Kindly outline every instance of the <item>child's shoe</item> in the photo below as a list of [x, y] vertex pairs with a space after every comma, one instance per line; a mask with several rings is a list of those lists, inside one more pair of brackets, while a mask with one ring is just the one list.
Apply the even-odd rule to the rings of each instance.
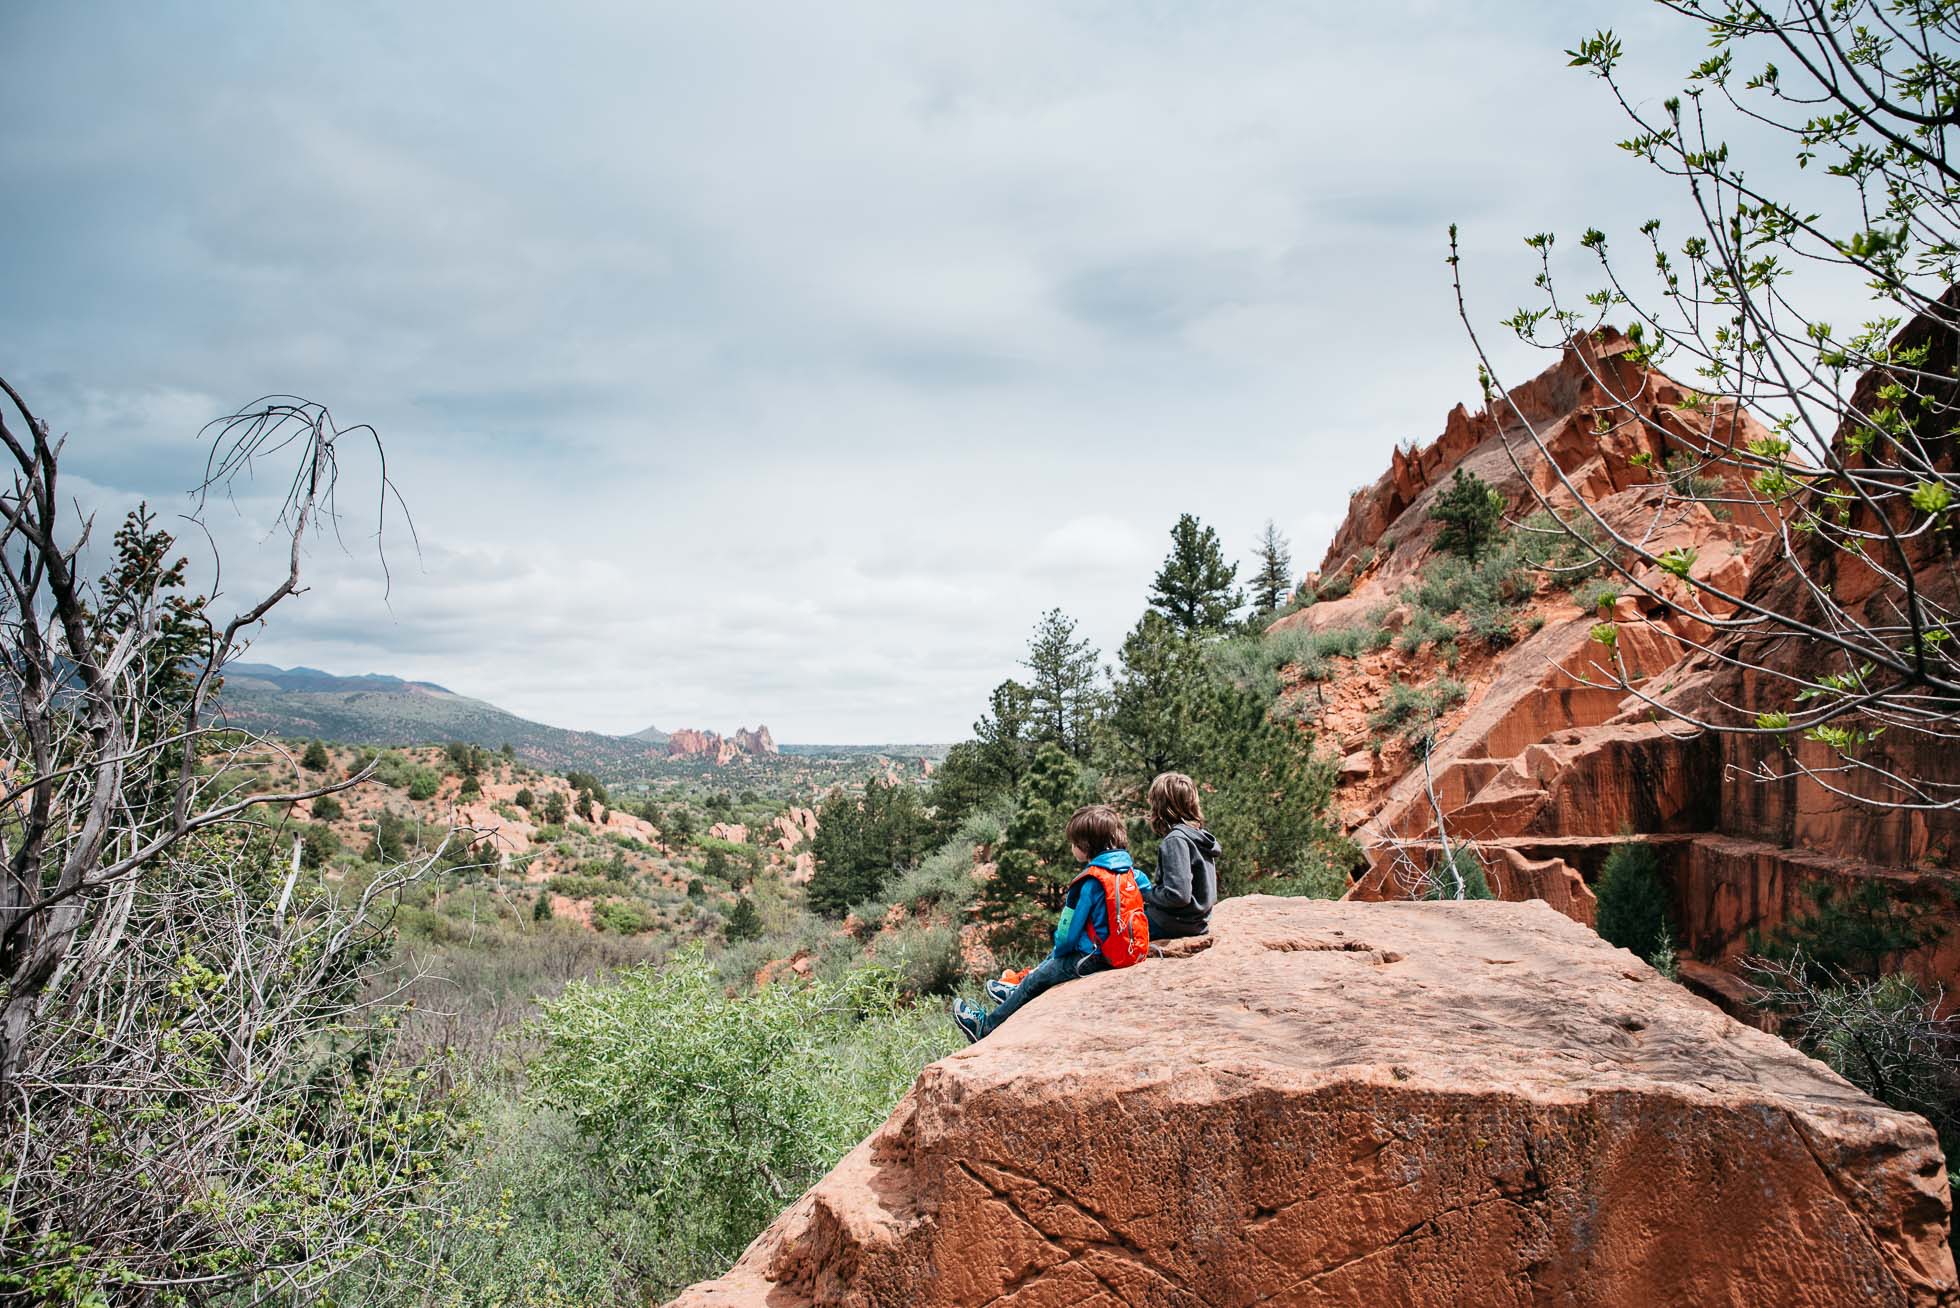
[[990, 978], [984, 984], [984, 991], [992, 1003], [996, 1005], [1003, 1003], [1014, 993], [1016, 986], [998, 978]]
[[983, 1035], [982, 1025], [983, 1015], [980, 1010], [976, 1008], [963, 999], [955, 999], [952, 1011], [953, 1019], [970, 1043], [977, 1042]]

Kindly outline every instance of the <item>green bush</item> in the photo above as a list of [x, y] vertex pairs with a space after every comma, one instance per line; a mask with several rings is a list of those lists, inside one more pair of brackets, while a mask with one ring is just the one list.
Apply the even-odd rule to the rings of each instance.
[[1426, 609], [1417, 608], [1401, 632], [1396, 637], [1394, 643], [1397, 651], [1405, 655], [1416, 655], [1427, 643], [1446, 644], [1454, 641], [1458, 634], [1454, 625]]
[[875, 961], [890, 968], [897, 978], [902, 993], [908, 996], [951, 994], [964, 978], [965, 971], [958, 926], [953, 924], [922, 925], [909, 923], [896, 931], [879, 937], [874, 952]]
[[1439, 854], [1432, 862], [1426, 878], [1422, 898], [1434, 901], [1457, 900], [1490, 900], [1496, 898], [1490, 887], [1482, 859], [1472, 846], [1456, 845], [1447, 860]]
[[1596, 928], [1600, 936], [1618, 947], [1629, 949], [1639, 957], [1648, 958], [1673, 937], [1668, 890], [1661, 876], [1659, 860], [1651, 845], [1641, 842], [1628, 842], [1617, 845], [1610, 853], [1594, 888], [1597, 901]]
[[779, 1211], [884, 1117], [923, 1064], [951, 1049], [956, 1033], [940, 1012], [919, 1013], [901, 1006], [894, 978], [882, 968], [861, 968], [837, 984], [774, 985], [730, 995], [697, 949], [688, 949], [663, 968], [635, 967], [604, 984], [575, 982], [545, 1008], [536, 1030], [543, 1047], [529, 1069], [537, 1102], [567, 1115], [592, 1171], [605, 1174], [645, 1217], [667, 1260], [693, 1276], [728, 1264]]
[[574, 874], [557, 874], [548, 879], [547, 886], [551, 891], [570, 899], [597, 899], [616, 893], [619, 887], [608, 878]]
[[909, 912], [934, 909], [961, 916], [976, 898], [978, 886], [974, 876], [972, 843], [957, 837], [923, 859], [918, 866], [900, 873], [885, 890], [890, 902], [902, 905]]
[[1463, 683], [1449, 678], [1441, 678], [1425, 687], [1412, 687], [1398, 680], [1392, 681], [1387, 697], [1380, 708], [1369, 718], [1370, 726], [1378, 733], [1407, 733], [1427, 730], [1433, 721], [1465, 699], [1468, 691]]
[[1467, 636], [1493, 651], [1509, 647], [1518, 640], [1516, 618], [1513, 611], [1496, 604], [1479, 602], [1466, 611]]
[[300, 765], [308, 771], [321, 772], [329, 770], [332, 765], [331, 758], [322, 741], [314, 740], [306, 746]]
[[317, 821], [334, 821], [344, 816], [344, 807], [334, 795], [323, 795], [310, 802], [311, 817]]
[[638, 935], [654, 929], [660, 923], [657, 914], [644, 903], [631, 900], [613, 899], [595, 903], [592, 912], [592, 924], [596, 930], [613, 932], [625, 935]]

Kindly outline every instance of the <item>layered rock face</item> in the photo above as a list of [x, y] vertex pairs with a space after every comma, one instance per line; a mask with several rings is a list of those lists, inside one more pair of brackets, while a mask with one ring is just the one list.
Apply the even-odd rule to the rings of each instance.
[[[1613, 687], [1611, 655], [1590, 637], [1596, 622], [1614, 623], [1618, 660], [1638, 691], [1693, 714], [1713, 701], [1745, 709], [1788, 707], [1789, 677], [1807, 675], [1801, 643], [1773, 637], [1718, 637], [1692, 610], [1705, 602], [1721, 617], [1728, 608], [1666, 581], [1659, 599], [1625, 588], [1609, 612], [1584, 611], [1548, 582], [1526, 606], [1533, 632], [1494, 655], [1468, 647], [1453, 675], [1468, 686], [1466, 702], [1442, 718], [1427, 770], [1412, 751], [1392, 744], [1376, 756], [1368, 718], [1398, 679], [1417, 684], [1446, 673], [1430, 654], [1411, 659], [1391, 649], [1361, 656], [1309, 715], [1324, 751], [1342, 758], [1338, 802], [1369, 859], [1351, 894], [1369, 900], [1407, 899], [1437, 848], [1438, 825], [1483, 847], [1494, 890], [1505, 899], [1543, 898], [1582, 923], [1593, 921], [1591, 882], [1613, 846], [1630, 837], [1655, 842], [1672, 887], [1683, 955], [1732, 967], [1751, 939], [1810, 909], [1809, 889], [1820, 882], [1849, 888], [1875, 877], [1930, 905], [1947, 936], [1901, 962], [1960, 1003], [1960, 913], [1939, 888], [1960, 865], [1960, 812], [1865, 806], [1810, 777], [1761, 782], [1763, 765], [1794, 773], [1770, 741], [1702, 732]], [[1564, 508], [1583, 496], [1617, 532], [1654, 552], [1694, 549], [1693, 581], [1785, 612], [1802, 613], [1804, 581], [1770, 550], [1772, 524], [1746, 506], [1661, 501], [1655, 471], [1717, 423], [1736, 422], [1739, 444], [1761, 432], [1749, 419], [1694, 402], [1673, 380], [1629, 363], [1623, 338], [1605, 334], [1577, 342], [1553, 368], [1509, 396], [1546, 443], [1541, 455], [1507, 402], [1474, 416], [1459, 408], [1430, 446], [1398, 452], [1388, 473], [1356, 495], [1318, 575], [1348, 578], [1351, 592], [1281, 620], [1316, 631], [1400, 617], [1399, 596], [1437, 553], [1429, 507], [1458, 466], [1478, 474], [1504, 496], [1511, 521], [1525, 521], [1542, 495]], [[1873, 753], [1909, 775], [1952, 778], [1960, 768], [1960, 750], [1888, 736]], [[1815, 571], [1843, 599], [1871, 588], [1858, 563], [1823, 561]], [[1796, 744], [1800, 761], [1828, 763], [1820, 746]], [[1709, 468], [1734, 495], [1743, 473]], [[1831, 781], [1839, 791], [1862, 784], [1855, 775]], [[1773, 670], [1767, 674], [1736, 667], [1736, 658]]]
[[1921, 1119], [1884, 1108], [1776, 1039], [1744, 1027], [1541, 903], [1350, 904], [1253, 897], [1220, 904], [1212, 937], [1178, 943], [1179, 954], [1067, 984], [1036, 1000], [988, 1040], [928, 1067], [889, 1121], [764, 1232], [727, 1276], [683, 1293], [681, 1308], [1154, 1305], [1207, 1308], [1295, 1305], [1948, 1305], [1960, 1300], [1946, 1239], [1947, 1187], [1934, 1133]]

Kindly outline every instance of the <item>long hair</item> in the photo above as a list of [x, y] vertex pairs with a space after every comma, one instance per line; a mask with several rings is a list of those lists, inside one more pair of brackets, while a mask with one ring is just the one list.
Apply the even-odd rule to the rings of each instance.
[[1197, 788], [1190, 776], [1177, 772], [1167, 772], [1159, 775], [1152, 781], [1149, 791], [1150, 823], [1153, 832], [1161, 838], [1180, 822], [1203, 828], [1205, 824]]

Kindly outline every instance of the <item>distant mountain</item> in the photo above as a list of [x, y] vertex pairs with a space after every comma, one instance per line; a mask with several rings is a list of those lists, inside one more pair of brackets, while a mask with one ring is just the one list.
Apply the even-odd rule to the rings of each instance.
[[666, 745], [671, 738], [670, 733], [662, 730], [655, 725], [651, 725], [641, 730], [631, 733], [623, 739], [646, 741], [655, 745]]
[[318, 739], [350, 745], [397, 746], [461, 741], [495, 749], [507, 743], [526, 761], [556, 770], [571, 767], [611, 767], [665, 756], [665, 735], [628, 738], [558, 728], [525, 719], [482, 701], [462, 696], [434, 683], [409, 681], [386, 675], [339, 676], [309, 668], [287, 669], [265, 664], [237, 663], [227, 668], [219, 707], [230, 724], [259, 733], [294, 739]]

